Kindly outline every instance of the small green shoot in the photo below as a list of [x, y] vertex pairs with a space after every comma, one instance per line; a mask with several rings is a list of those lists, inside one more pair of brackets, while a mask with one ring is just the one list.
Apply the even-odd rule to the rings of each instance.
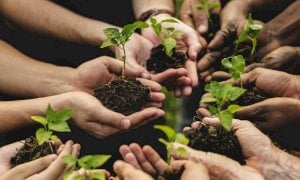
[[211, 16], [211, 12], [216, 9], [220, 9], [221, 7], [219, 3], [215, 2], [210, 2], [210, 0], [202, 0], [195, 6], [199, 9], [202, 9], [207, 17], [208, 17], [209, 22], [212, 23]]
[[101, 48], [103, 48], [111, 46], [116, 46], [120, 48], [123, 52], [123, 54], [122, 58], [123, 64], [122, 78], [124, 81], [125, 77], [125, 70], [126, 60], [126, 56], [125, 43], [129, 41], [132, 34], [138, 29], [149, 27], [150, 26], [146, 23], [141, 21], [136, 21], [138, 22], [133, 22], [135, 23], [125, 25], [122, 29], [114, 28], [108, 28], [104, 29], [104, 33], [107, 37], [107, 39], [103, 41], [100, 47]]
[[[241, 76], [241, 74], [245, 73], [245, 67], [246, 65], [244, 57], [241, 55], [236, 55], [238, 56], [233, 56], [222, 59], [222, 61], [221, 62], [224, 67], [229, 70], [229, 72], [234, 80], [240, 80]], [[241, 81], [241, 88], [243, 87]]]
[[252, 43], [251, 55], [253, 55], [255, 51], [257, 44], [257, 37], [262, 28], [263, 28], [262, 25], [258, 24], [254, 24], [253, 20], [251, 16], [251, 14], [249, 14], [247, 21], [247, 22], [244, 27], [244, 29], [240, 36], [239, 36], [237, 40], [234, 41], [235, 45], [235, 54], [237, 51], [239, 43], [240, 45], [243, 41], [244, 42], [249, 39]]
[[[71, 155], [67, 155], [62, 157], [62, 160], [66, 163], [68, 168], [73, 169], [78, 169], [82, 168], [86, 170], [92, 170], [97, 168], [101, 166], [108, 161], [111, 157], [111, 155], [87, 155], [80, 158], [79, 159]], [[82, 175], [78, 175], [73, 178], [76, 180], [84, 180], [88, 179], [95, 180], [105, 180], [105, 174], [100, 172], [90, 172], [89, 175], [89, 177], [86, 177]], [[71, 173], [70, 171], [64, 175], [63, 179], [67, 179], [68, 175], [72, 174]]]
[[179, 31], [172, 27], [168, 28], [163, 28], [162, 25], [164, 23], [178, 23], [176, 20], [172, 19], [167, 19], [160, 21], [162, 22], [157, 22], [157, 20], [153, 18], [150, 18], [150, 25], [156, 34], [160, 39], [165, 48], [166, 55], [170, 57], [173, 55], [173, 50], [176, 46], [177, 43], [176, 42], [175, 38], [183, 35], [183, 32]]
[[[221, 83], [215, 81], [211, 81], [210, 83], [205, 85], [205, 91], [211, 93], [212, 95], [213, 96], [202, 97], [200, 103], [204, 103], [208, 104], [208, 109], [212, 114], [217, 116], [219, 119], [222, 126], [228, 131], [231, 129], [233, 114], [240, 109], [240, 105], [232, 104], [228, 106], [229, 103], [236, 100], [242, 95], [246, 92], [246, 90], [242, 88], [238, 87], [233, 87], [232, 84], [228, 83], [220, 84]], [[225, 110], [224, 107], [228, 107]], [[212, 103], [216, 105], [212, 105], [212, 104]]]
[[164, 125], [154, 125], [154, 128], [160, 130], [166, 135], [167, 139], [159, 138], [159, 141], [165, 145], [167, 149], [167, 162], [170, 163], [171, 154], [173, 153], [177, 153], [181, 156], [183, 157], [187, 156], [187, 151], [183, 148], [182, 147], [176, 148], [174, 147], [173, 142], [178, 142], [182, 144], [186, 145], [189, 143], [189, 139], [182, 133], [176, 133], [173, 129], [168, 126]]
[[49, 140], [56, 140], [59, 138], [55, 135], [53, 135], [53, 131], [60, 132], [69, 132], [71, 131], [66, 121], [70, 119], [71, 118], [74, 111], [74, 109], [72, 108], [68, 108], [57, 111], [53, 110], [50, 104], [49, 104], [47, 108], [46, 117], [40, 116], [31, 116], [31, 119], [43, 125], [43, 127], [38, 129], [35, 134], [38, 144], [41, 145], [45, 142]]

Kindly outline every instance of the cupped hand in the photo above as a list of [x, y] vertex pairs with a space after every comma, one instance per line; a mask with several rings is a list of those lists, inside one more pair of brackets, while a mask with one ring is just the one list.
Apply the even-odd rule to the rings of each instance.
[[154, 175], [169, 169], [168, 165], [152, 147], [147, 145], [143, 147], [135, 143], [133, 143], [128, 146], [129, 145], [122, 145], [119, 149], [120, 154], [121, 154], [124, 161], [130, 164], [134, 167], [138, 169], [140, 169], [150, 174]]
[[[60, 109], [64, 107], [72, 107], [76, 109], [72, 117], [75, 124], [82, 129], [94, 136], [98, 138], [104, 138], [116, 134], [118, 134], [145, 124], [160, 117], [164, 115], [164, 111], [156, 107], [152, 103], [151, 107], [147, 107], [137, 112], [130, 115], [126, 116], [122, 114], [115, 112], [104, 107], [98, 99], [91, 95], [83, 92], [75, 91], [59, 95], [51, 102], [52, 106], [56, 109]], [[152, 99], [155, 99], [159, 101], [165, 97], [163, 96], [157, 95], [153, 89], [153, 95]]]
[[104, 174], [104, 175], [106, 178], [107, 179], [110, 175], [111, 174], [107, 171], [103, 169], [99, 169], [87, 170], [83, 168], [80, 169], [75, 171], [73, 171], [67, 176], [66, 180], [73, 180], [77, 177], [75, 176], [81, 176], [87, 178], [85, 179], [89, 179], [90, 175], [90, 174], [94, 173], [93, 174], [97, 173]]
[[133, 166], [132, 165], [120, 160], [119, 160], [114, 163], [113, 168], [117, 176], [113, 179], [116, 180], [142, 180], [140, 179], [147, 180], [153, 180], [153, 178], [148, 174], [139, 169], [138, 169]]
[[180, 178], [182, 180], [193, 180], [195, 179], [208, 180], [210, 179], [209, 174], [207, 169], [201, 162], [197, 162], [197, 163], [191, 161], [185, 160], [175, 160], [170, 163], [172, 170], [174, 170], [176, 172], [180, 171], [183, 166], [184, 168], [184, 169]]
[[300, 62], [298, 61], [299, 57], [299, 51], [300, 51], [299, 47], [285, 46], [283, 46], [276, 49], [268, 54], [260, 60], [259, 59], [259, 63], [255, 63], [250, 65], [246, 68], [246, 71], [250, 71], [255, 68], [257, 67], [261, 67], [271, 69], [278, 70], [293, 74], [299, 74]]
[[67, 141], [60, 149], [60, 151], [59, 155], [54, 154], [43, 157], [30, 162], [19, 165], [13, 168], [6, 173], [2, 176], [1, 175], [1, 179], [7, 180], [12, 179], [22, 179], [35, 180], [44, 179], [46, 180], [57, 179], [61, 178], [64, 173], [67, 169], [67, 165], [63, 162], [61, 158], [66, 155], [78, 156], [79, 154], [80, 146], [79, 144], [75, 144], [71, 141]]
[[[202, 9], [197, 8], [197, 6], [199, 3], [199, 1], [197, 0], [184, 0], [180, 10], [179, 18], [186, 24], [190, 26], [194, 29], [198, 31], [200, 34], [204, 34], [208, 32], [209, 30], [209, 20], [204, 10]], [[213, 9], [213, 14], [219, 14], [220, 10], [220, 8], [216, 9]], [[217, 3], [221, 5], [220, 0], [211, 0], [210, 3]]]

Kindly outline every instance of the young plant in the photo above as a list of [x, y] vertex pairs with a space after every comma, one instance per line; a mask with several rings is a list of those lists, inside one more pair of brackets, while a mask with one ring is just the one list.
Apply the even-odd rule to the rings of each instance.
[[231, 83], [219, 84], [221, 83], [215, 81], [211, 81], [210, 83], [205, 85], [205, 91], [211, 93], [212, 95], [213, 96], [202, 97], [200, 103], [204, 103], [208, 104], [208, 109], [212, 114], [217, 116], [219, 119], [222, 126], [228, 131], [231, 129], [233, 114], [240, 109], [240, 106], [235, 104], [229, 104], [232, 102], [236, 100], [242, 95], [246, 92], [246, 90], [242, 88], [238, 87], [233, 87]]
[[[70, 175], [71, 174], [73, 169], [78, 169], [82, 168], [86, 170], [92, 170], [97, 168], [101, 166], [108, 161], [111, 157], [111, 155], [87, 155], [80, 158], [79, 159], [71, 155], [65, 155], [67, 156], [63, 156], [62, 159], [67, 165], [67, 167], [71, 169], [71, 171], [69, 171], [64, 175], [63, 179], [67, 179], [68, 175]], [[88, 176], [89, 177], [86, 177], [82, 175], [78, 175], [74, 177], [74, 180], [106, 180], [104, 172], [93, 172], [91, 171]]]
[[122, 50], [123, 52], [122, 60], [124, 64], [123, 65], [122, 78], [124, 81], [125, 77], [125, 70], [126, 60], [126, 56], [125, 43], [129, 41], [132, 34], [138, 29], [140, 29], [145, 28], [149, 26], [147, 23], [140, 21], [136, 21], [138, 22], [133, 22], [135, 23], [125, 25], [122, 29], [114, 28], [110, 28], [104, 29], [104, 33], [107, 37], [107, 39], [103, 41], [100, 47], [101, 48], [103, 48], [111, 46], [116, 46]]
[[173, 54], [173, 50], [176, 46], [176, 44], [177, 44], [175, 39], [176, 37], [180, 37], [183, 33], [184, 32], [179, 31], [172, 27], [168, 28], [163, 28], [162, 25], [164, 23], [178, 23], [176, 20], [172, 19], [167, 19], [160, 21], [162, 22], [157, 22], [157, 20], [153, 18], [150, 18], [150, 25], [156, 34], [160, 39], [162, 43], [165, 48], [165, 52], [167, 56], [171, 57]]
[[263, 28], [262, 25], [258, 24], [254, 24], [253, 20], [251, 16], [251, 14], [249, 14], [246, 25], [245, 24], [244, 29], [240, 36], [239, 36], [237, 40], [234, 41], [235, 45], [235, 54], [236, 54], [239, 44], [240, 44], [248, 40], [250, 40], [252, 43], [251, 55], [253, 55], [257, 45], [257, 37], [262, 28]]
[[211, 12], [215, 9], [219, 9], [221, 8], [219, 3], [215, 2], [210, 2], [210, 0], [201, 0], [197, 6], [195, 6], [199, 9], [202, 9], [207, 17], [208, 17], [209, 22], [212, 23], [211, 16]]
[[43, 125], [43, 127], [38, 129], [35, 134], [38, 144], [41, 145], [49, 140], [57, 140], [58, 138], [57, 136], [53, 134], [53, 131], [60, 132], [69, 132], [71, 131], [66, 121], [70, 119], [71, 118], [74, 111], [74, 109], [72, 108], [68, 108], [57, 111], [53, 110], [50, 104], [47, 106], [46, 117], [40, 116], [31, 116], [31, 119]]
[[[229, 70], [229, 72], [234, 80], [240, 80], [241, 78], [241, 74], [245, 73], [245, 67], [246, 65], [244, 57], [241, 55], [236, 55], [238, 56], [233, 56], [222, 59], [222, 61], [221, 62], [224, 67]], [[242, 81], [240, 85], [241, 89], [242, 87]]]
[[182, 144], [186, 145], [189, 143], [189, 139], [182, 133], [176, 133], [173, 129], [168, 126], [164, 125], [154, 125], [154, 128], [160, 130], [166, 135], [167, 139], [159, 138], [159, 141], [165, 145], [167, 150], [167, 162], [170, 163], [171, 154], [173, 153], [177, 153], [181, 155], [182, 157], [187, 156], [187, 152], [183, 147], [175, 148], [173, 144], [173, 142], [178, 142]]

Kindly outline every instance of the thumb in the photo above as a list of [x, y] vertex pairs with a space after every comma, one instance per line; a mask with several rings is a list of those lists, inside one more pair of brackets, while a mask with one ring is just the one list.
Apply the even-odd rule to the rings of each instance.
[[126, 117], [129, 119], [130, 119], [132, 127], [133, 126], [143, 125], [153, 120], [155, 120], [159, 118], [160, 117], [164, 116], [165, 112], [162, 110], [158, 108], [154, 107], [148, 107], [150, 108], [146, 108], [138, 112], [134, 113], [129, 116]]
[[[123, 70], [123, 67], [124, 65], [122, 61], [116, 60], [112, 58], [106, 63], [105, 62], [106, 68], [107, 68], [109, 72], [117, 74], [121, 74]], [[141, 71], [138, 69], [137, 68], [133, 69], [133, 67], [131, 67], [127, 66], [125, 69], [125, 74], [128, 76], [134, 77], [138, 77], [141, 76]]]
[[127, 129], [131, 127], [131, 123], [129, 119], [124, 115], [120, 113], [116, 112], [106, 108], [107, 107], [102, 106], [100, 111], [97, 111], [96, 116], [94, 120], [97, 124], [97, 120], [100, 124], [104, 124], [120, 129]]
[[[14, 177], [14, 179], [25, 179], [42, 171], [48, 167], [57, 157], [57, 155], [53, 154], [46, 156], [24, 164], [17, 166], [9, 171], [4, 177], [3, 179], [7, 179], [8, 180], [12, 178], [10, 177]], [[18, 178], [15, 178], [17, 174]]]

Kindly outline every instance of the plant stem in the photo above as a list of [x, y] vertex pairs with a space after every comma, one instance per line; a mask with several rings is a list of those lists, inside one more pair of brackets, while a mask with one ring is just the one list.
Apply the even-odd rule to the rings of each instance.
[[122, 78], [122, 80], [125, 80], [125, 71], [126, 61], [126, 57], [125, 44], [121, 44], [122, 48], [121, 48], [123, 51], [122, 61], [123, 61]]
[[52, 154], [55, 154], [54, 150], [53, 150], [51, 142], [48, 142], [49, 145], [51, 150]]

